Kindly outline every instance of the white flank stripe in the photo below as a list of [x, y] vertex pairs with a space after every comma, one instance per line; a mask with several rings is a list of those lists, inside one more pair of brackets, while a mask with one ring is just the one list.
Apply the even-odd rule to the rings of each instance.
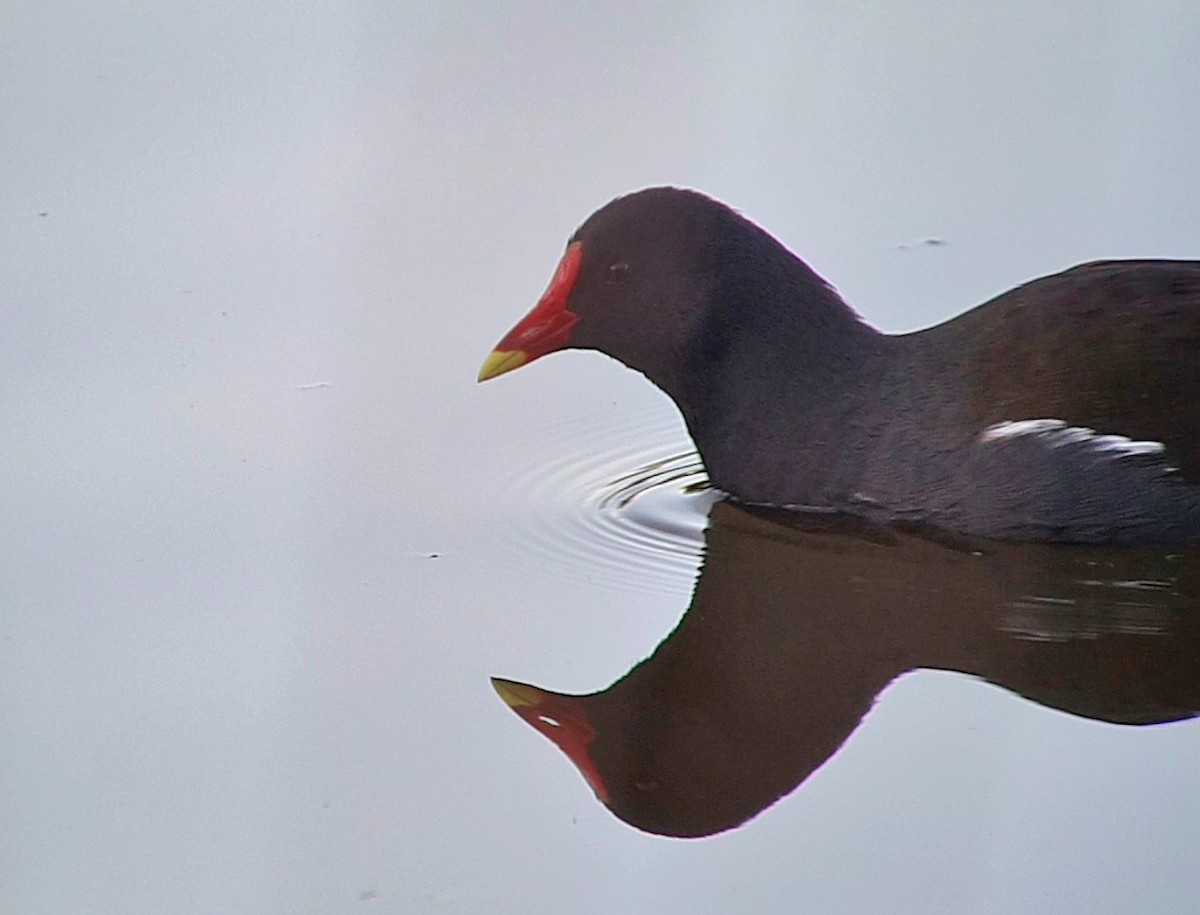
[[1016, 421], [1005, 421], [991, 425], [982, 431], [977, 439], [983, 444], [994, 443], [1026, 436], [1035, 436], [1044, 441], [1049, 447], [1056, 448], [1077, 444], [1084, 444], [1097, 451], [1116, 457], [1161, 454], [1164, 450], [1163, 444], [1155, 441], [1134, 441], [1122, 435], [1099, 435], [1093, 429], [1067, 425], [1064, 421], [1056, 419], [1031, 419]]

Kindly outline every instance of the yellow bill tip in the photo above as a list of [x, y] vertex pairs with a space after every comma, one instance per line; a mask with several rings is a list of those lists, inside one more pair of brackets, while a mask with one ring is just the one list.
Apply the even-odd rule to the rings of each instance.
[[546, 693], [536, 687], [526, 684], [499, 678], [491, 678], [492, 686], [503, 701], [513, 709], [541, 704], [546, 699]]
[[479, 372], [477, 379], [480, 383], [520, 367], [528, 361], [526, 352], [519, 350], [495, 350], [486, 358]]

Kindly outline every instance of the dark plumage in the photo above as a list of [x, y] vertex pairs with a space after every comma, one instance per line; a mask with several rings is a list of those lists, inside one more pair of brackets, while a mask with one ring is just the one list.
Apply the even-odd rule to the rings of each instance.
[[678, 404], [714, 485], [744, 501], [859, 514], [876, 521], [918, 521], [965, 533], [1013, 539], [1127, 543], [1200, 542], [1200, 261], [1098, 261], [1025, 284], [941, 325], [909, 335], [885, 335], [864, 324], [827, 283], [767, 233], [722, 204], [692, 191], [656, 187], [617, 199], [593, 214], [571, 238], [578, 260], [538, 306], [571, 320], [551, 345], [522, 351], [538, 332], [537, 310], [502, 341], [493, 357], [521, 355], [480, 374], [487, 378], [562, 346], [601, 350], [644, 374]]
[[640, 829], [673, 836], [701, 836], [732, 828], [793, 790], [839, 751], [890, 682], [915, 669], [964, 672], [1048, 707], [1098, 721], [1137, 726], [1196, 717], [1200, 708], [1200, 551], [986, 543], [968, 551], [907, 532], [881, 529], [842, 518], [802, 516], [716, 504], [705, 534], [705, 558], [690, 606], [678, 626], [648, 658], [604, 690], [577, 697], [501, 680], [496, 689], [521, 717], [564, 750], [611, 812]]

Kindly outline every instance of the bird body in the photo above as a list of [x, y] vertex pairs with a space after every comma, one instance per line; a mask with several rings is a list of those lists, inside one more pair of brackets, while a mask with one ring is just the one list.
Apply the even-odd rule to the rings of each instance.
[[535, 309], [502, 340], [479, 373], [482, 381], [562, 347], [600, 350], [644, 374], [678, 405], [713, 484], [741, 501], [809, 510], [847, 512], [878, 522], [913, 521], [967, 534], [1018, 540], [1138, 544], [1200, 541], [1200, 261], [1139, 260], [1094, 262], [1027, 283], [942, 324], [912, 334], [886, 335], [867, 325], [820, 276], [762, 229], [721, 203], [693, 191], [657, 187], [616, 199], [593, 214], [573, 236], [552, 283]]

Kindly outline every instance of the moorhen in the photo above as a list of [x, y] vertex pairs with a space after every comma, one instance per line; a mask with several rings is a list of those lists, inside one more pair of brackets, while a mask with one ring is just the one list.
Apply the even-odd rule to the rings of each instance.
[[911, 522], [966, 534], [1013, 540], [1127, 544], [1200, 542], [1200, 261], [1102, 260], [1029, 282], [945, 323], [912, 334], [886, 335], [865, 324], [831, 286], [772, 236], [727, 206], [695, 191], [661, 187], [625, 195], [597, 210], [573, 235], [544, 296], [490, 353], [478, 376], [485, 381], [558, 349], [598, 349], [645, 375], [677, 403], [714, 486], [744, 502], [856, 515], [877, 523]]
[[[1147, 725], [1195, 718], [1200, 707], [1200, 552], [1150, 549], [988, 542], [983, 549], [957, 549], [915, 532], [873, 527], [844, 516], [804, 515], [724, 503], [713, 505], [699, 577], [684, 618], [650, 656], [603, 690], [584, 695], [563, 694], [512, 680], [493, 679], [497, 692], [516, 713], [565, 752], [603, 803], [625, 822], [658, 835], [704, 836], [736, 826], [796, 788], [844, 746], [889, 685], [912, 670], [956, 671], [996, 685], [1053, 710], [1112, 724]], [[1005, 746], [1011, 763], [1039, 749], [1017, 740]], [[1001, 715], [998, 734], [1010, 734], [1011, 721]], [[888, 765], [880, 765], [875, 777], [889, 777]]]

